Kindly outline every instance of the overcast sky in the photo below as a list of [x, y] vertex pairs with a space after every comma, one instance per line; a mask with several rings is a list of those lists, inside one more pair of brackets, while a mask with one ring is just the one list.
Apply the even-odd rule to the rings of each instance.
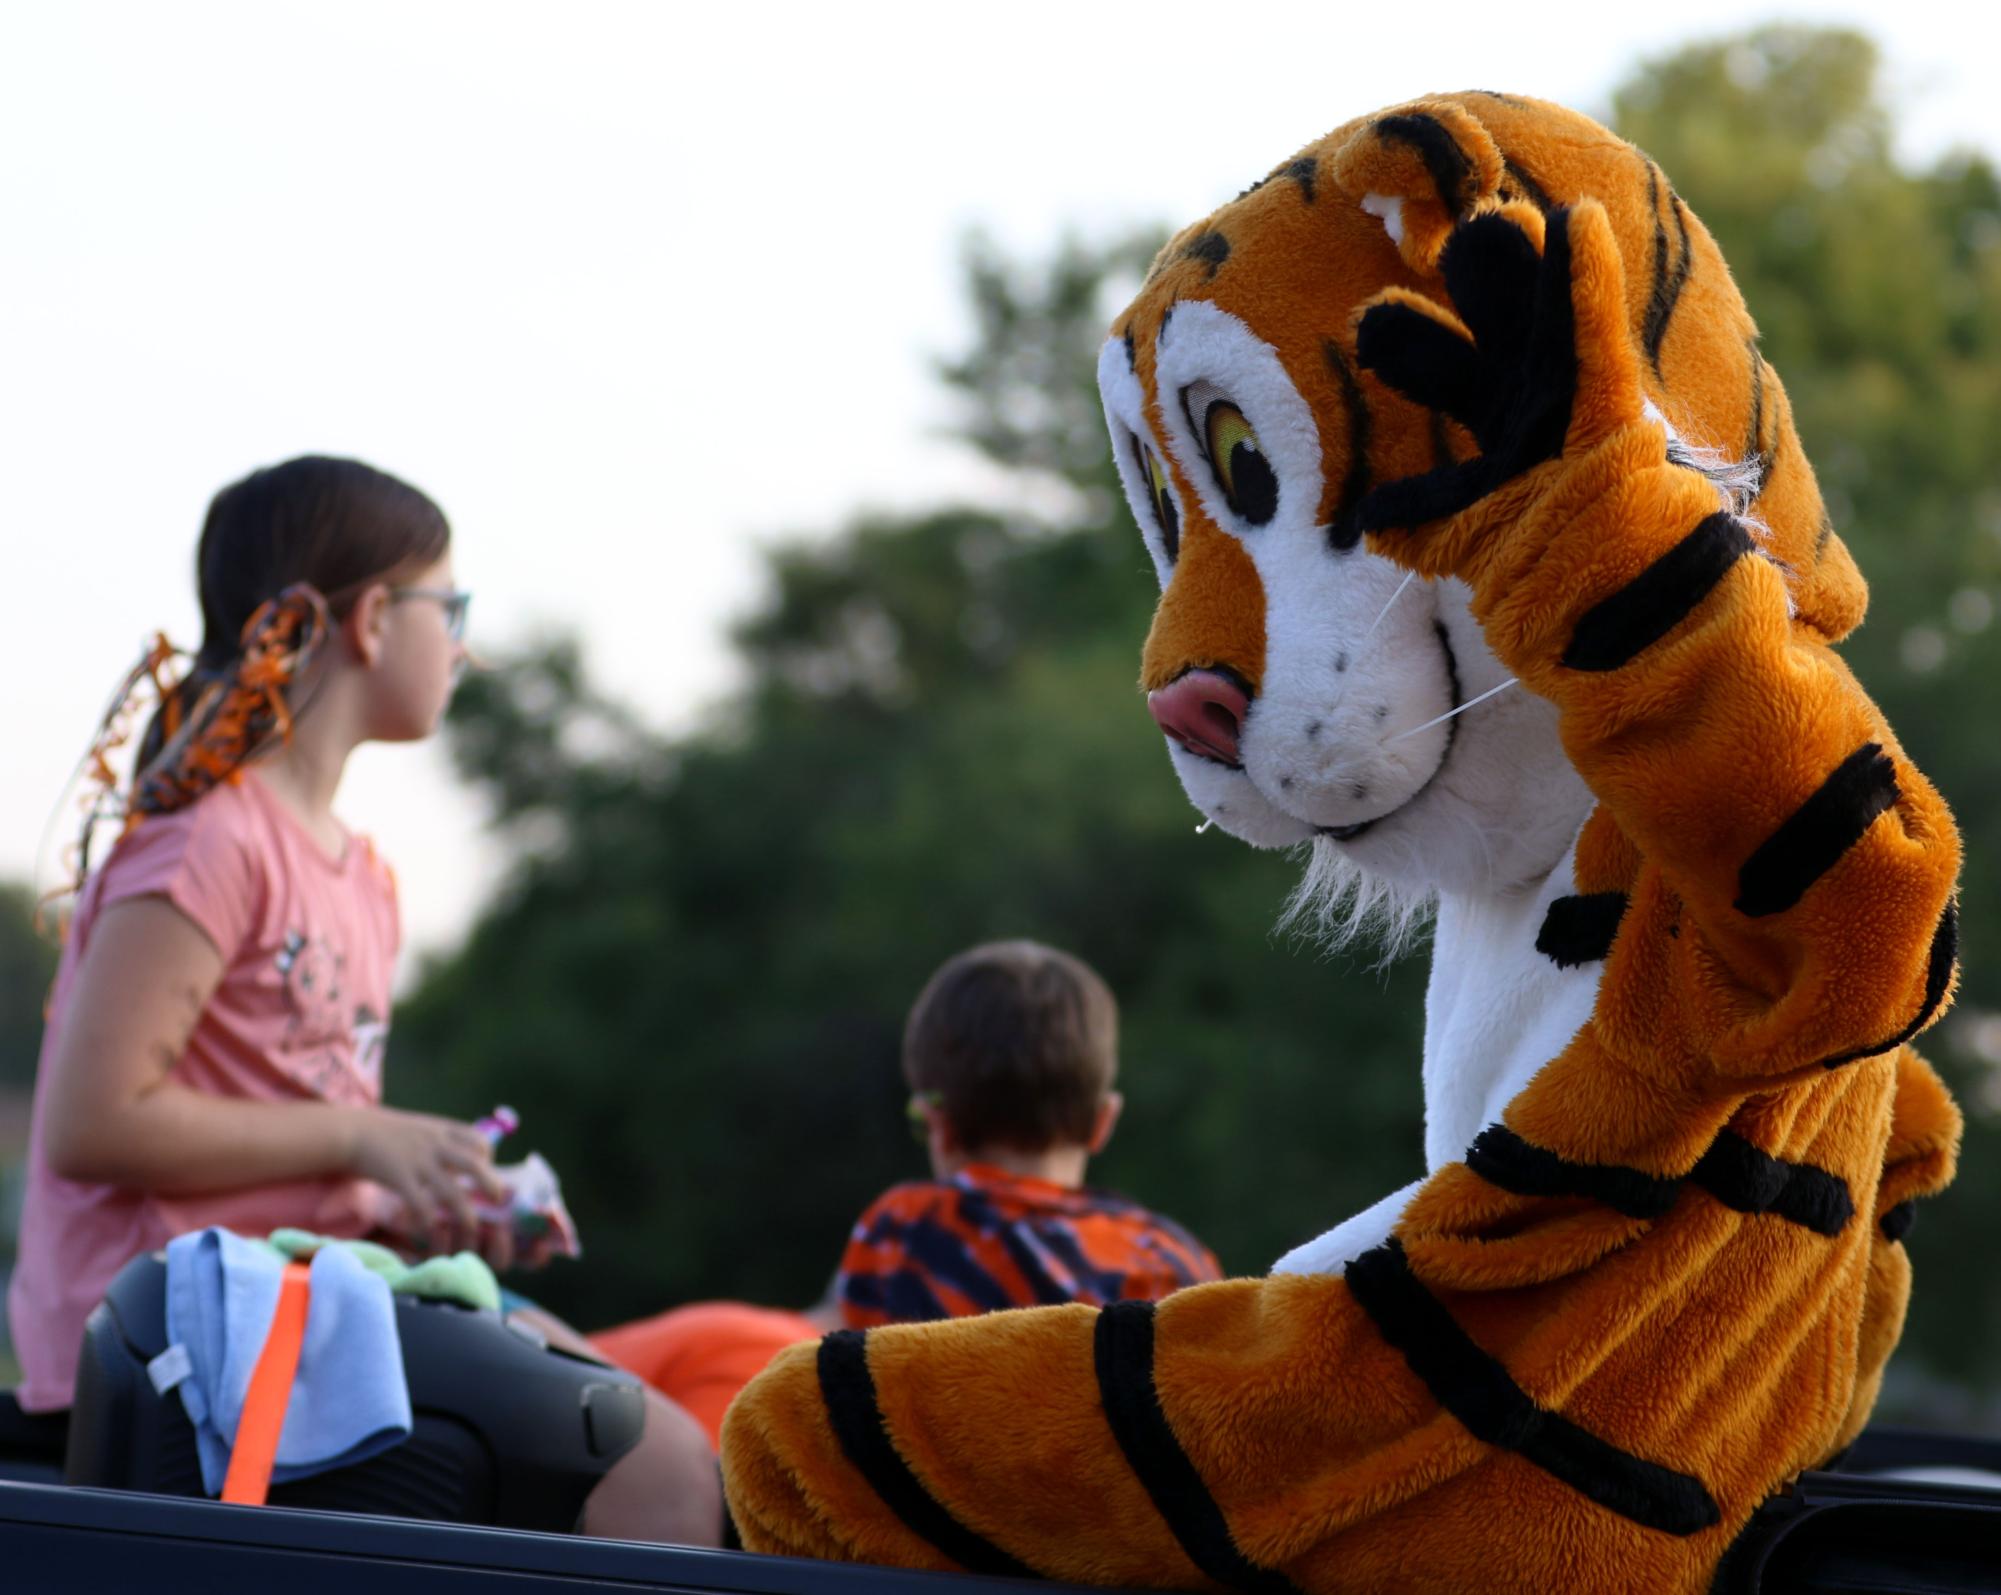
[[[945, 418], [928, 364], [964, 341], [956, 258], [971, 225], [1033, 253], [1062, 233], [1191, 220], [1342, 119], [1432, 89], [1479, 87], [1541, 95], [1602, 114], [1612, 87], [1642, 56], [1771, 17], [1854, 22], [1883, 43], [1906, 155], [1927, 161], [1955, 143], [2001, 152], [1994, 13], [1924, 0], [1748, 9], [1728, 0], [1514, 7], [1299, 4], [712, 5], [580, 3], [97, 4], [0, 0], [0, 718], [0, 876], [23, 876], [107, 691], [153, 629], [198, 642], [190, 556], [208, 495], [252, 466], [307, 451], [351, 453], [411, 478], [448, 510], [479, 644], [502, 646], [541, 626], [580, 629], [599, 678], [663, 726], [685, 725], [730, 685], [724, 627], [755, 597], [760, 542], [835, 525], [860, 505], [908, 505], [987, 488], [978, 468], [935, 434]], [[375, 748], [357, 757], [341, 806], [398, 865], [412, 940], [446, 946], [464, 927], [502, 861], [434, 749]]]

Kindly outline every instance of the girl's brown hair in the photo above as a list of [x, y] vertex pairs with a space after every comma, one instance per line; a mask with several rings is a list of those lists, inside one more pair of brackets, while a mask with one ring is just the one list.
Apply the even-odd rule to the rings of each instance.
[[326, 599], [331, 616], [338, 620], [373, 580], [434, 564], [449, 548], [450, 528], [442, 512], [428, 496], [394, 476], [352, 459], [305, 456], [254, 471], [218, 492], [209, 505], [196, 555], [196, 577], [205, 634], [188, 675], [151, 719], [139, 748], [136, 768], [143, 771], [162, 750], [168, 725], [209, 685], [228, 676], [239, 659], [244, 625], [257, 608], [297, 582], [309, 584]]

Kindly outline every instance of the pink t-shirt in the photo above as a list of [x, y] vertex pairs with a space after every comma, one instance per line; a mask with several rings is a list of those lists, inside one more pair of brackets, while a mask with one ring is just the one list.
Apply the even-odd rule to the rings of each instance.
[[225, 970], [170, 1078], [191, 1089], [257, 1100], [379, 1104], [399, 922], [393, 878], [365, 839], [352, 835], [340, 860], [331, 860], [255, 775], [247, 774], [174, 814], [149, 818], [123, 838], [83, 889], [60, 962], [41, 1048], [17, 1263], [7, 1301], [13, 1338], [23, 1373], [17, 1399], [30, 1412], [67, 1407], [72, 1398], [83, 1321], [126, 1261], [188, 1231], [216, 1224], [256, 1235], [284, 1225], [344, 1236], [364, 1235], [392, 1216], [392, 1198], [368, 1182], [329, 1176], [211, 1194], [167, 1196], [59, 1178], [43, 1153], [46, 1088], [79, 965], [100, 914], [114, 902], [145, 895], [163, 896], [202, 930], [224, 956]]

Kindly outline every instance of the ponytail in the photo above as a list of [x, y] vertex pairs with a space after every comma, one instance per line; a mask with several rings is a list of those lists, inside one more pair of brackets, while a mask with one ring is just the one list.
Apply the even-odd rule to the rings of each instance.
[[[186, 807], [215, 786], [230, 779], [275, 736], [287, 739], [300, 704], [293, 699], [330, 631], [327, 603], [315, 589], [300, 582], [257, 609], [246, 623], [235, 659], [223, 669], [205, 664], [198, 654], [177, 678], [169, 679], [169, 666], [185, 655], [160, 634], [122, 681], [85, 757], [83, 815], [69, 890], [79, 889], [88, 872], [91, 841], [97, 826], [108, 818], [122, 820], [121, 835], [146, 817]], [[129, 739], [133, 720], [149, 686], [156, 704], [138, 745], [128, 791], [121, 801], [111, 756]]]

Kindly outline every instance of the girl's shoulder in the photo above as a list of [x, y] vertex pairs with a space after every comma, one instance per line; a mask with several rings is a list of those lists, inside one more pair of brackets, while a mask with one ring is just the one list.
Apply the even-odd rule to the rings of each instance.
[[97, 873], [105, 895], [130, 895], [139, 881], [189, 868], [246, 876], [268, 867], [269, 829], [257, 806], [238, 782], [223, 782], [184, 808], [139, 818], [121, 836]]
[[143, 817], [120, 837], [111, 852], [87, 882], [78, 909], [76, 930], [86, 933], [96, 918], [115, 903], [139, 897], [161, 897], [194, 922], [226, 956], [239, 941], [267, 895], [274, 866], [270, 833], [251, 798], [236, 783], [222, 783], [183, 809]]

